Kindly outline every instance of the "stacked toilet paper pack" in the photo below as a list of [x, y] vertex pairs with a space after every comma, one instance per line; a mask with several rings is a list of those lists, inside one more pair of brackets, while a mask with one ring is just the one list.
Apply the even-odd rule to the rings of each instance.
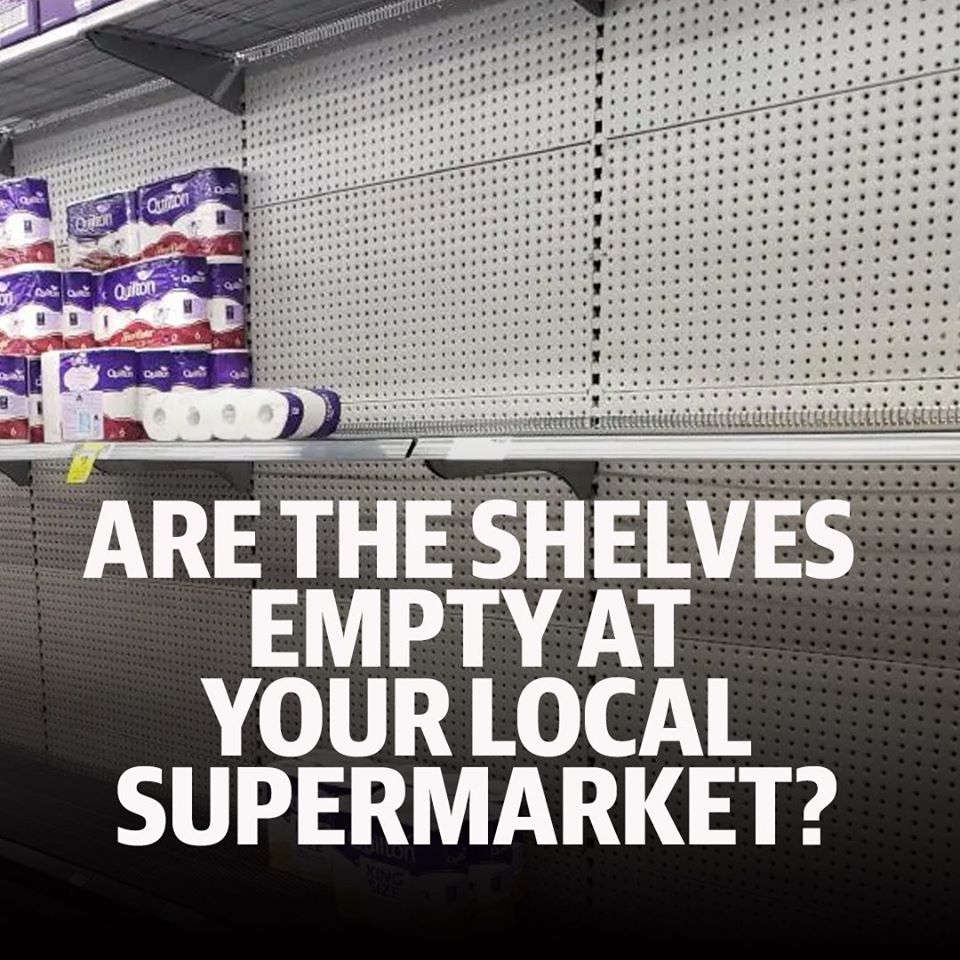
[[27, 263], [55, 263], [55, 252], [52, 237], [51, 211], [47, 185], [44, 180], [35, 178], [22, 178], [0, 181], [0, 269]]
[[320, 439], [334, 433], [340, 420], [340, 397], [326, 388], [255, 389], [247, 350], [242, 178], [236, 170], [211, 168], [71, 204], [66, 211], [68, 265], [62, 271], [55, 265], [47, 184], [38, 178], [0, 183], [0, 439], [6, 442], [173, 441]]
[[[242, 178], [238, 171], [215, 167], [81, 201], [66, 208], [68, 267], [62, 275], [63, 304], [62, 339], [55, 358], [45, 359], [41, 372], [43, 437], [50, 442], [99, 440], [122, 441], [143, 439], [144, 404], [161, 395], [208, 392], [215, 383], [214, 370], [231, 365], [242, 386], [251, 387], [246, 335]], [[221, 346], [228, 351], [221, 361], [216, 352]]]

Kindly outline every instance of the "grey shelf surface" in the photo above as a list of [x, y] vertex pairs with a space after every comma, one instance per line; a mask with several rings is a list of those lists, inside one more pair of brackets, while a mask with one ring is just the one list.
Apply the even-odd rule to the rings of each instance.
[[[110, 443], [98, 455], [104, 461], [156, 463], [294, 463], [356, 461], [542, 462], [618, 460], [622, 461], [763, 462], [870, 462], [939, 463], [960, 462], [960, 432], [923, 432], [919, 433], [797, 434], [587, 435], [552, 436], [336, 438], [318, 441], [174, 443]], [[0, 463], [15, 463], [68, 460], [75, 454], [78, 444], [9, 444], [0, 446]]]
[[19, 133], [50, 121], [69, 118], [71, 112], [119, 97], [172, 85], [147, 71], [100, 52], [86, 38], [87, 31], [108, 26], [148, 33], [172, 40], [205, 45], [251, 62], [324, 40], [324, 24], [333, 32], [344, 32], [433, 5], [422, 0], [401, 0], [391, 3], [368, 0], [204, 0], [119, 0], [73, 21], [0, 51], [0, 128]]

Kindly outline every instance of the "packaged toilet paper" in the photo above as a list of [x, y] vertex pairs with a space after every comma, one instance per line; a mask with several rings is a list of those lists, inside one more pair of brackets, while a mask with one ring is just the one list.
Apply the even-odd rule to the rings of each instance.
[[160, 441], [189, 440], [258, 441], [318, 439], [333, 432], [339, 420], [339, 398], [330, 390], [278, 390], [222, 388], [208, 391], [170, 393], [151, 397], [144, 407], [144, 428], [149, 438]]
[[170, 388], [172, 392], [188, 392], [205, 391], [210, 388], [210, 354], [206, 351], [195, 351], [173, 350], [169, 352], [171, 375]]
[[139, 227], [137, 208], [138, 197], [136, 192], [122, 192], [79, 202], [66, 208], [69, 266], [100, 272], [130, 263], [138, 259], [140, 250]]
[[60, 271], [53, 267], [25, 265], [6, 269], [0, 273], [0, 353], [27, 356], [34, 356], [62, 346], [62, 281]]
[[44, 431], [42, 393], [42, 362], [40, 357], [29, 357], [27, 361], [28, 395], [29, 429], [30, 443], [44, 443]]
[[246, 345], [245, 284], [245, 276], [243, 260], [233, 257], [212, 257], [207, 259], [210, 276], [210, 296], [209, 315], [211, 327], [212, 345], [214, 350], [230, 350], [243, 349]]
[[172, 383], [172, 369], [170, 351], [162, 349], [146, 349], [138, 352], [138, 411], [142, 420], [148, 399], [157, 394], [165, 394], [170, 392]]
[[94, 314], [96, 298], [96, 276], [89, 271], [77, 269], [69, 269], [62, 272], [62, 291], [63, 307], [62, 332], [64, 349], [83, 349], [95, 347], [96, 343], [93, 332]]
[[245, 350], [216, 350], [209, 353], [210, 363], [210, 388], [215, 389], [232, 387], [245, 389], [252, 387], [252, 360], [249, 352]]
[[56, 351], [45, 354], [42, 359], [42, 377], [44, 425], [46, 442], [72, 442], [106, 440], [115, 442], [141, 440], [143, 433], [138, 414], [138, 356], [135, 350], [100, 348], [86, 351]]
[[24, 357], [0, 356], [0, 443], [27, 443], [30, 438], [27, 367], [27, 361]]
[[303, 419], [290, 436], [290, 439], [300, 440], [325, 438], [333, 434], [339, 426], [341, 415], [341, 402], [338, 394], [326, 388], [289, 388], [289, 392], [297, 398], [303, 407]]
[[51, 211], [46, 180], [32, 178], [0, 180], [0, 268], [28, 263], [35, 264], [51, 264], [55, 262], [55, 248], [52, 240]]
[[242, 257], [244, 248], [243, 235], [243, 192], [241, 175], [238, 171], [225, 168], [212, 168], [142, 186], [137, 193], [140, 219], [141, 255], [145, 258], [181, 253], [191, 255]]
[[97, 285], [97, 302], [94, 334], [99, 345], [119, 347], [190, 347], [205, 349], [210, 346], [210, 328], [208, 316], [209, 276], [203, 257], [168, 257], [119, 268], [103, 273]]

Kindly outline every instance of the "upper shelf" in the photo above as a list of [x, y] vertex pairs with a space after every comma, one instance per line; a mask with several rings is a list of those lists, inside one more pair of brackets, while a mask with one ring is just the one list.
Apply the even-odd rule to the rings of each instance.
[[[341, 33], [384, 19], [402, 16], [436, 4], [437, 0], [304, 0], [121, 0], [0, 52], [0, 129], [18, 132], [125, 93], [158, 85], [157, 73], [96, 48], [87, 36], [91, 31], [120, 29], [139, 35], [146, 34], [189, 47], [212, 48], [231, 57], [256, 59], [258, 54], [281, 51], [289, 39], [291, 46], [304, 45], [311, 39], [310, 32], [323, 25], [337, 25]], [[291, 42], [301, 37], [302, 45]]]

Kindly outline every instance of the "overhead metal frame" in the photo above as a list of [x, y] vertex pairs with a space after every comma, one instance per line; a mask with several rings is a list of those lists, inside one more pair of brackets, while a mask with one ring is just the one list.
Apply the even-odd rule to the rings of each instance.
[[598, 17], [602, 17], [604, 15], [603, 0], [575, 0], [573, 1], [591, 14]]
[[244, 112], [244, 66], [235, 54], [203, 44], [171, 39], [146, 32], [112, 25], [105, 25], [86, 32], [85, 37], [99, 51], [164, 78], [232, 113], [239, 115]]

